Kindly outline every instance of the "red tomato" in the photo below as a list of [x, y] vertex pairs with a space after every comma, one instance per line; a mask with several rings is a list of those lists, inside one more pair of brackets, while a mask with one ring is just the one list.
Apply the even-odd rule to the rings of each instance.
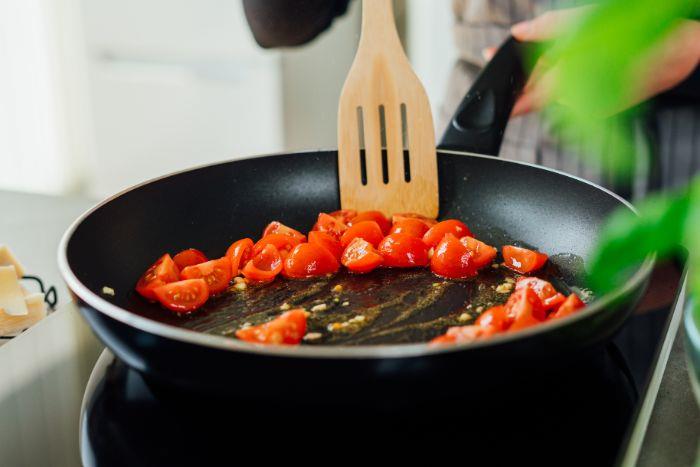
[[181, 270], [188, 266], [199, 264], [208, 261], [207, 257], [199, 250], [195, 249], [186, 249], [177, 254], [173, 258], [173, 260], [179, 269]]
[[392, 224], [395, 224], [399, 222], [408, 218], [421, 220], [424, 223], [430, 228], [437, 223], [437, 220], [429, 218], [420, 214], [414, 213], [400, 213], [392, 215]]
[[490, 308], [482, 313], [477, 319], [475, 324], [487, 328], [492, 328], [498, 332], [506, 330], [511, 324], [511, 320], [506, 311], [505, 306], [499, 305]]
[[348, 227], [364, 221], [372, 221], [377, 222], [382, 231], [384, 235], [388, 234], [391, 227], [390, 221], [379, 211], [365, 211], [359, 213], [348, 222]]
[[320, 276], [337, 272], [339, 268], [339, 264], [335, 257], [326, 249], [316, 244], [308, 243], [303, 243], [296, 246], [285, 259], [283, 273], [286, 277], [298, 279]]
[[503, 246], [502, 251], [505, 265], [509, 268], [523, 274], [529, 273], [539, 269], [545, 264], [548, 259], [546, 254], [519, 247], [511, 246]]
[[209, 289], [204, 279], [189, 279], [163, 285], [156, 288], [153, 291], [157, 299], [163, 306], [172, 311], [179, 313], [185, 313], [193, 311], [202, 306], [209, 299]]
[[544, 311], [541, 307], [540, 300], [536, 293], [531, 288], [524, 288], [513, 293], [509, 298], [505, 306], [507, 315], [514, 320], [508, 329], [510, 331], [517, 331], [538, 324], [544, 320]]
[[209, 293], [213, 295], [220, 293], [226, 290], [232, 278], [232, 268], [229, 258], [225, 257], [219, 259], [206, 262], [201, 264], [190, 266], [182, 270], [180, 275], [182, 279], [195, 279], [200, 278], [204, 279], [209, 289]]
[[316, 244], [326, 249], [339, 261], [342, 256], [343, 252], [343, 248], [339, 240], [326, 232], [316, 231], [311, 231], [308, 236], [309, 243]]
[[247, 262], [242, 271], [243, 275], [248, 279], [254, 282], [261, 283], [271, 282], [283, 270], [283, 264], [281, 254], [273, 244], [267, 244], [259, 253], [255, 255]]
[[258, 254], [268, 245], [274, 245], [283, 258], [296, 246], [301, 243], [297, 238], [283, 234], [268, 234], [257, 242], [255, 244], [253, 248], [253, 256]]
[[425, 266], [429, 263], [428, 254], [428, 248], [421, 240], [404, 234], [392, 234], [384, 238], [378, 246], [378, 250], [384, 259], [383, 265], [387, 267], [395, 267], [404, 268]]
[[521, 277], [516, 283], [515, 290], [521, 290], [525, 288], [529, 288], [535, 292], [539, 298], [543, 309], [548, 310], [554, 308], [563, 302], [565, 298], [562, 294], [558, 293], [550, 282], [534, 277]]
[[390, 231], [390, 234], [401, 233], [422, 239], [424, 234], [431, 228], [421, 219], [409, 218], [403, 218], [393, 224]]
[[384, 259], [380, 253], [367, 241], [358, 237], [351, 242], [344, 251], [341, 260], [343, 265], [353, 272], [360, 273], [366, 273], [378, 267], [383, 263]]
[[142, 276], [138, 281], [136, 287], [136, 291], [145, 298], [154, 301], [158, 299], [152, 290], [168, 283], [174, 282], [179, 280], [179, 270], [169, 254], [165, 254], [154, 263]]
[[348, 227], [345, 223], [329, 215], [324, 213], [320, 213], [317, 221], [311, 230], [325, 232], [339, 239]]
[[332, 212], [329, 215], [346, 224], [353, 219], [357, 215], [357, 211], [352, 209], [345, 209]]
[[263, 236], [264, 237], [271, 234], [277, 234], [286, 235], [295, 238], [300, 243], [306, 242], [306, 236], [300, 232], [285, 225], [277, 221], [273, 221], [264, 229]]
[[550, 314], [549, 319], [556, 319], [565, 317], [574, 314], [576, 311], [585, 307], [585, 303], [581, 301], [579, 297], [573, 293], [569, 295], [556, 311]]
[[458, 238], [466, 236], [473, 236], [470, 230], [465, 224], [458, 220], [451, 219], [437, 223], [428, 230], [423, 237], [423, 241], [430, 247], [435, 247], [443, 238], [448, 233], [452, 234]]
[[381, 242], [384, 237], [381, 228], [377, 222], [373, 221], [364, 221], [355, 223], [342, 234], [340, 241], [343, 248], [347, 247], [355, 238], [361, 238], [369, 242], [375, 247]]
[[472, 342], [479, 339], [489, 337], [495, 333], [494, 329], [476, 325], [470, 325], [466, 326], [450, 327], [446, 333], [431, 340], [430, 345], [441, 344], [455, 344]]
[[246, 238], [234, 242], [228, 249], [225, 256], [230, 259], [232, 275], [237, 276], [244, 265], [249, 261], [253, 254], [254, 244], [251, 238]]
[[302, 309], [296, 309], [284, 313], [271, 321], [257, 326], [250, 327], [236, 331], [236, 337], [247, 342], [265, 344], [277, 344], [296, 345], [300, 343], [306, 331], [306, 312]]
[[437, 246], [430, 260], [431, 269], [433, 273], [439, 276], [456, 279], [471, 277], [476, 275], [477, 271], [472, 261], [473, 254], [455, 235], [448, 233]]
[[472, 262], [475, 268], [480, 269], [492, 263], [497, 254], [497, 249], [469, 236], [465, 236], [459, 240], [473, 253]]

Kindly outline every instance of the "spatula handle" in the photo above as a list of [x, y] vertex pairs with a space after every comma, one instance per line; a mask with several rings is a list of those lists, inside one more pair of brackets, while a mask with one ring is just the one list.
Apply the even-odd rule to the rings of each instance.
[[513, 107], [526, 82], [528, 74], [528, 64], [536, 52], [532, 44], [522, 43], [510, 36], [500, 47], [493, 57], [477, 78], [458, 108], [440, 142], [438, 149], [456, 150], [498, 156], [504, 133]]

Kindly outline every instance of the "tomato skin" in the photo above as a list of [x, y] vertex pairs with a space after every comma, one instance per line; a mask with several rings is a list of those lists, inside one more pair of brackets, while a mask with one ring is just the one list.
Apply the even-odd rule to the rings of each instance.
[[242, 274], [251, 281], [257, 283], [267, 283], [273, 281], [277, 275], [281, 273], [283, 269], [283, 263], [281, 254], [273, 244], [266, 244], [259, 253], [254, 255], [246, 264], [242, 270]]
[[475, 324], [487, 328], [493, 328], [494, 331], [500, 332], [506, 330], [511, 325], [512, 321], [507, 312], [505, 306], [499, 305], [490, 308], [482, 313], [476, 320]]
[[257, 255], [268, 245], [274, 245], [280, 254], [284, 257], [295, 247], [301, 243], [297, 238], [283, 234], [276, 233], [274, 234], [268, 234], [255, 243], [253, 250], [253, 256]]
[[507, 331], [516, 331], [536, 325], [542, 322], [545, 318], [544, 311], [541, 307], [540, 299], [532, 289], [528, 288], [524, 288], [514, 292], [509, 298], [505, 306], [507, 315], [513, 319], [512, 323]]
[[189, 313], [201, 307], [208, 300], [210, 293], [207, 285], [204, 279], [189, 279], [163, 285], [154, 289], [153, 291], [158, 301], [166, 308], [177, 313]]
[[325, 232], [333, 236], [339, 240], [342, 235], [349, 227], [343, 222], [329, 215], [324, 213], [320, 213], [317, 221], [315, 225], [313, 226], [312, 231], [318, 231]]
[[393, 225], [403, 220], [408, 219], [416, 219], [421, 221], [429, 228], [436, 224], [437, 220], [415, 213], [400, 213], [396, 214], [393, 214], [391, 220]]
[[357, 211], [352, 209], [342, 209], [329, 213], [330, 216], [333, 217], [347, 225], [353, 218], [357, 216]]
[[534, 277], [522, 277], [516, 282], [515, 289], [517, 291], [525, 288], [529, 288], [535, 292], [540, 300], [541, 307], [546, 311], [556, 307], [564, 301], [565, 297], [556, 291], [552, 284], [545, 280]]
[[386, 235], [388, 234], [391, 227], [390, 221], [379, 211], [365, 211], [359, 213], [353, 218], [348, 222], [348, 227], [364, 221], [373, 221], [377, 223], [381, 229], [383, 234]]
[[436, 247], [447, 233], [452, 234], [458, 238], [466, 236], [472, 237], [473, 235], [467, 226], [459, 220], [453, 219], [449, 219], [438, 223], [434, 225], [427, 231], [423, 237], [423, 241], [430, 247]]
[[341, 263], [351, 271], [357, 273], [366, 273], [371, 271], [382, 265], [384, 258], [374, 247], [370, 242], [358, 237], [351, 242], [344, 251], [342, 256]]
[[286, 235], [292, 237], [298, 241], [296, 244], [306, 242], [306, 236], [300, 232], [285, 225], [278, 221], [273, 221], [264, 229], [263, 236], [264, 237], [271, 234], [277, 234]]
[[208, 260], [205, 254], [199, 250], [192, 248], [182, 251], [174, 256], [173, 260], [179, 269], [181, 270], [188, 266], [204, 263]]
[[573, 314], [586, 306], [575, 293], [571, 293], [565, 300], [554, 312], [550, 314], [549, 319], [559, 319]]
[[428, 256], [428, 248], [421, 240], [404, 234], [393, 234], [385, 237], [378, 246], [378, 250], [384, 259], [384, 267], [391, 267], [406, 268], [427, 266], [429, 261]]
[[496, 333], [492, 328], [485, 327], [477, 325], [469, 325], [465, 326], [450, 327], [446, 333], [431, 340], [429, 344], [434, 345], [469, 343], [479, 339], [486, 338]]
[[303, 243], [298, 245], [289, 253], [284, 262], [283, 274], [288, 278], [301, 279], [308, 278], [330, 274], [337, 272], [339, 268], [339, 264], [335, 257], [326, 249], [319, 245], [310, 243]]
[[205, 280], [211, 295], [215, 295], [226, 290], [232, 278], [232, 269], [230, 260], [226, 256], [222, 258], [191, 266], [186, 267], [180, 274], [182, 279], [196, 279], [200, 278]]
[[251, 238], [244, 238], [233, 243], [228, 249], [225, 256], [228, 258], [231, 263], [232, 276], [237, 276], [244, 265], [249, 261], [253, 254], [254, 244]]
[[152, 301], [156, 301], [157, 297], [154, 292], [154, 289], [166, 284], [178, 281], [180, 277], [178, 268], [169, 254], [166, 254], [161, 257], [152, 265], [148, 269], [141, 277], [136, 284], [136, 291], [145, 298]]
[[435, 249], [430, 261], [431, 270], [435, 274], [442, 277], [454, 279], [461, 279], [475, 276], [477, 271], [473, 264], [472, 260], [473, 254], [455, 235], [449, 233], [444, 236]]
[[341, 258], [343, 253], [343, 248], [339, 240], [334, 237], [326, 232], [316, 231], [310, 231], [308, 237], [309, 243], [316, 244], [324, 248], [330, 252], [339, 262]]
[[547, 262], [548, 258], [546, 254], [531, 250], [515, 246], [507, 245], [508, 246], [503, 246], [502, 251], [505, 266], [519, 273], [526, 274], [539, 269]]
[[497, 249], [469, 236], [464, 236], [460, 240], [469, 250], [473, 252], [473, 256], [472, 261], [475, 268], [480, 269], [491, 264], [497, 255]]
[[284, 313], [271, 321], [257, 326], [250, 327], [236, 331], [236, 337], [241, 340], [248, 342], [262, 344], [285, 345], [298, 345], [301, 341], [306, 332], [306, 312], [301, 309], [296, 309]]
[[361, 238], [369, 242], [375, 247], [383, 240], [384, 236], [378, 223], [374, 221], [361, 221], [354, 224], [343, 233], [340, 240], [343, 248], [347, 247], [355, 238]]
[[390, 230], [390, 234], [400, 233], [423, 239], [424, 234], [431, 228], [422, 220], [414, 218], [404, 218], [396, 222], [394, 222]]

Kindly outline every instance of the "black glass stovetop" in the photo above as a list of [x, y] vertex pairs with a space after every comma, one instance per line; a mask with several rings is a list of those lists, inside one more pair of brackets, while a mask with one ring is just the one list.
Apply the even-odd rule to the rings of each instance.
[[352, 459], [369, 462], [381, 456], [395, 461], [427, 455], [433, 464], [446, 455], [464, 465], [616, 465], [624, 453], [668, 327], [673, 305], [665, 305], [653, 311], [636, 311], [612, 342], [603, 349], [573, 358], [570, 365], [554, 373], [535, 376], [492, 387], [486, 382], [474, 381], [484, 389], [478, 397], [454, 398], [396, 413], [387, 412], [357, 417], [343, 405], [321, 407], [281, 406], [272, 401], [263, 404], [242, 400], [220, 400], [202, 396], [177, 394], [146, 379], [109, 354], [99, 359], [86, 392], [81, 420], [81, 456], [85, 466], [224, 465], [282, 462], [332, 463]]

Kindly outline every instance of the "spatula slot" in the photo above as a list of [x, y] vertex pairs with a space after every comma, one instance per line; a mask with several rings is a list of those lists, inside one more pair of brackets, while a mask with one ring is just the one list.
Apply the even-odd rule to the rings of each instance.
[[410, 157], [408, 129], [407, 108], [406, 104], [402, 103], [400, 107], [401, 113], [402, 142], [403, 151], [404, 167], [404, 178], [407, 183], [411, 181]]
[[361, 181], [362, 185], [367, 185], [367, 177], [366, 156], [365, 149], [364, 126], [364, 122], [363, 109], [360, 105], [357, 108], [357, 120], [358, 136], [359, 146], [360, 168], [361, 174], [360, 172]]
[[387, 141], [386, 114], [384, 105], [380, 105], [379, 108], [380, 133], [381, 151], [382, 175], [384, 184], [388, 184], [389, 180], [388, 164]]

